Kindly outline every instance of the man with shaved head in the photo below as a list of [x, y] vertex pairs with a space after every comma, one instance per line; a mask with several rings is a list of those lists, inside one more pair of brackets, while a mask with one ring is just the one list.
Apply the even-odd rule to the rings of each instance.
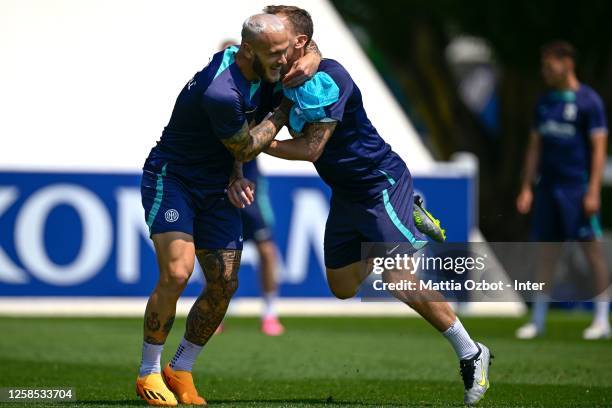
[[[279, 81], [289, 45], [288, 35], [281, 20], [272, 14], [257, 14], [243, 22], [241, 47], [233, 46], [215, 54], [209, 64], [188, 81], [178, 96], [169, 122], [144, 164], [141, 191], [145, 217], [156, 252], [159, 269], [159, 280], [148, 301], [145, 313], [142, 358], [136, 385], [137, 394], [150, 405], [174, 406], [178, 403], [201, 405], [207, 404], [195, 388], [191, 372], [195, 359], [223, 319], [231, 298], [238, 286], [237, 274], [242, 250], [242, 226], [240, 212], [230, 201], [244, 207], [253, 201], [254, 185], [242, 176], [242, 162], [251, 160], [267, 146], [287, 120], [288, 106], [282, 105], [264, 120], [262, 112], [270, 112], [273, 83]], [[205, 273], [206, 287], [189, 312], [184, 336], [171, 362], [161, 370], [160, 359], [164, 343], [173, 324], [177, 301], [192, 274], [196, 257]], [[305, 72], [315, 72], [320, 61], [319, 55], [311, 53], [302, 61]], [[304, 78], [304, 73], [293, 74], [293, 80]]]

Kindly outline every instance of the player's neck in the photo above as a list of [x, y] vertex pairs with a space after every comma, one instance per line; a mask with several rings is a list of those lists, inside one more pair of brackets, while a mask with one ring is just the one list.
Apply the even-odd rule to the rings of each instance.
[[251, 64], [249, 60], [245, 56], [242, 47], [235, 53], [235, 62], [245, 79], [250, 82], [257, 81], [260, 79], [253, 69]]
[[580, 87], [580, 83], [574, 73], [572, 73], [567, 77], [563, 84], [560, 85], [557, 89], [560, 91], [577, 91]]

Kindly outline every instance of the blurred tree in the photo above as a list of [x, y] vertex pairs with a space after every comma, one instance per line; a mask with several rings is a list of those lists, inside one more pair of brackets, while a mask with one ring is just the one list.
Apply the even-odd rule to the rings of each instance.
[[[361, 33], [359, 37], [365, 49], [384, 74], [393, 76], [394, 82], [406, 96], [408, 111], [425, 130], [431, 150], [438, 159], [447, 160], [454, 151], [465, 150], [475, 153], [480, 161], [480, 226], [489, 240], [522, 240], [526, 238], [527, 220], [516, 213], [514, 205], [533, 108], [538, 94], [544, 90], [540, 77], [539, 52], [541, 45], [553, 39], [566, 39], [578, 48], [578, 74], [580, 79], [594, 87], [603, 97], [610, 119], [612, 111], [612, 1], [594, 0], [580, 2], [561, 0], [501, 0], [497, 1], [475, 0], [464, 2], [453, 0], [405, 0], [401, 1], [331, 0], [349, 25]], [[472, 35], [484, 39], [492, 48], [498, 72], [499, 118], [500, 122], [499, 137], [491, 138], [487, 131], [460, 98], [457, 84], [445, 55], [445, 49], [456, 35]]]

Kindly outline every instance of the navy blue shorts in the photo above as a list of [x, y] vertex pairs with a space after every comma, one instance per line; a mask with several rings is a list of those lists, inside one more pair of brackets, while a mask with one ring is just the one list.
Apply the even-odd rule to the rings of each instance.
[[531, 237], [532, 241], [551, 242], [560, 242], [572, 240], [585, 241], [593, 240], [601, 236], [601, 229], [598, 214], [588, 218], [584, 213], [583, 202], [587, 187], [583, 185], [540, 185], [536, 187], [535, 193]]
[[326, 226], [324, 242], [324, 254], [326, 267], [335, 269], [343, 267], [361, 260], [361, 244], [365, 242], [392, 243], [410, 243], [413, 247], [418, 249], [424, 245], [425, 241], [423, 235], [416, 229], [413, 219], [413, 185], [410, 173], [407, 169], [398, 180], [389, 179], [389, 186], [378, 195], [359, 202], [349, 201], [332, 194], [330, 210]]
[[242, 210], [243, 232], [244, 241], [251, 240], [258, 242], [262, 242], [274, 239], [273, 238], [272, 230], [274, 222], [274, 218], [268, 191], [267, 180], [263, 177], [257, 177], [256, 184], [255, 202], [251, 205], [246, 207]]
[[150, 235], [167, 232], [182, 232], [193, 236], [196, 249], [242, 249], [242, 226], [240, 210], [232, 205], [223, 191], [207, 192], [201, 188], [194, 188], [190, 186], [182, 179], [168, 172], [166, 164], [160, 167], [152, 166], [145, 166], [141, 183], [142, 204], [145, 211], [145, 219], [149, 228]]

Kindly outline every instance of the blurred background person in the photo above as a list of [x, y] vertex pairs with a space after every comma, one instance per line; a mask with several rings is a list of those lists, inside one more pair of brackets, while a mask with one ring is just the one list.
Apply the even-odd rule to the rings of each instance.
[[245, 207], [242, 211], [243, 227], [243, 237], [245, 241], [252, 241], [255, 245], [259, 258], [259, 269], [264, 306], [261, 317], [261, 330], [265, 335], [276, 336], [283, 334], [284, 328], [278, 317], [276, 303], [278, 296], [278, 249], [273, 237], [274, 216], [268, 192], [268, 181], [260, 172], [257, 159], [243, 164], [243, 175], [256, 184], [255, 202], [250, 206]]
[[[535, 116], [525, 160], [522, 187], [516, 203], [518, 212], [527, 215], [533, 208], [531, 240], [545, 242], [579, 241], [593, 273], [595, 290], [598, 295], [595, 305], [595, 314], [593, 322], [582, 334], [585, 339], [606, 338], [610, 336], [608, 287], [609, 283], [608, 274], [601, 245], [598, 241], [601, 236], [599, 216], [602, 178], [605, 164], [608, 131], [603, 103], [599, 95], [591, 88], [577, 79], [575, 71], [575, 52], [572, 45], [564, 41], [556, 41], [544, 45], [541, 52], [542, 76], [550, 90], [539, 99], [535, 111]], [[549, 293], [540, 293], [534, 305], [531, 321], [517, 330], [516, 337], [523, 339], [529, 339], [543, 334], [549, 299]], [[536, 274], [546, 282], [550, 283], [560, 254], [560, 246], [543, 246], [540, 265]]]

